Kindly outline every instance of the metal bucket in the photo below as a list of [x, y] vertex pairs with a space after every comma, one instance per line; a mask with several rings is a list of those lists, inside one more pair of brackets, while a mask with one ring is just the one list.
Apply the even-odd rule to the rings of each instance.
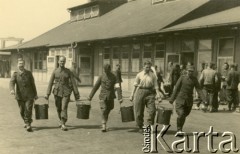
[[135, 121], [134, 114], [133, 106], [126, 106], [128, 107], [125, 106], [120, 108], [121, 114], [122, 122], [128, 122]]
[[38, 100], [36, 100], [34, 104], [35, 112], [35, 116], [36, 120], [43, 119], [48, 119], [48, 111], [49, 105], [47, 104], [49, 104], [48, 100], [44, 99], [46, 98], [40, 97], [39, 96]]
[[157, 109], [157, 123], [160, 124], [169, 125], [170, 123], [170, 121], [172, 113], [172, 109], [160, 107]]
[[86, 99], [86, 101], [81, 100], [76, 102], [77, 110], [77, 118], [80, 119], [89, 119], [90, 110], [91, 106], [89, 102], [88, 103]]

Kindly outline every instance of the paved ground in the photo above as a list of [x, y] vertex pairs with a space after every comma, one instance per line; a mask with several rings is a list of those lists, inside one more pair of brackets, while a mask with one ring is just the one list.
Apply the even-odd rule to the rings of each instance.
[[[76, 106], [73, 101], [69, 106], [69, 120], [67, 124], [69, 127], [69, 131], [63, 132], [58, 127], [56, 111], [53, 101], [53, 95], [50, 99], [49, 116], [49, 120], [34, 120], [33, 125], [33, 132], [30, 133], [25, 131], [22, 120], [20, 118], [18, 107], [16, 102], [13, 97], [9, 95], [8, 85], [10, 80], [0, 78], [0, 96], [1, 100], [0, 111], [0, 154], [53, 154], [57, 153], [62, 154], [97, 153], [99, 154], [104, 153], [137, 154], [142, 153], [143, 136], [136, 131], [135, 126], [135, 122], [123, 123], [122, 124], [119, 112], [119, 104], [115, 102], [115, 109], [110, 113], [109, 132], [105, 133], [100, 132], [100, 111], [98, 101], [97, 103], [98, 95], [97, 93], [92, 102], [91, 114], [89, 120], [81, 120], [76, 118]], [[217, 113], [204, 113], [200, 111], [193, 110], [186, 122], [184, 129], [188, 133], [189, 137], [190, 147], [192, 147], [193, 141], [193, 137], [190, 132], [196, 131], [199, 132], [208, 132], [210, 126], [213, 126], [214, 131], [220, 132], [220, 137], [214, 137], [214, 148], [218, 148], [218, 143], [229, 138], [230, 137], [221, 137], [222, 132], [227, 131], [231, 131], [236, 135], [237, 141], [237, 146], [240, 147], [240, 127], [239, 122], [240, 118], [240, 114], [232, 113], [222, 110]], [[167, 133], [164, 137], [169, 145], [174, 141], [180, 138], [174, 137], [176, 126], [176, 113], [174, 113], [171, 120], [172, 125]], [[200, 138], [200, 153], [209, 153], [207, 150], [207, 138]], [[47, 83], [37, 83], [37, 85], [39, 96], [43, 96], [45, 93]], [[87, 96], [91, 88], [84, 87], [86, 88], [79, 88], [81, 96]], [[158, 143], [158, 153], [166, 153], [160, 145]], [[126, 97], [129, 94], [124, 93]], [[220, 106], [221, 110], [224, 106]], [[160, 124], [159, 129], [162, 127]]]

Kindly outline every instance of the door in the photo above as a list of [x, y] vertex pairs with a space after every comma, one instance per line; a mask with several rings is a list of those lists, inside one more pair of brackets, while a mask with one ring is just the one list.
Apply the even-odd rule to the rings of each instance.
[[189, 62], [193, 64], [194, 64], [194, 53], [190, 52], [185, 52], [187, 53], [181, 53], [181, 62], [182, 64], [187, 65], [188, 62], [189, 64]]
[[89, 55], [79, 55], [79, 77], [81, 80], [81, 84], [79, 85], [82, 85], [87, 86], [92, 85], [93, 80], [92, 77], [93, 76], [92, 73], [93, 73], [92, 68], [92, 57]]

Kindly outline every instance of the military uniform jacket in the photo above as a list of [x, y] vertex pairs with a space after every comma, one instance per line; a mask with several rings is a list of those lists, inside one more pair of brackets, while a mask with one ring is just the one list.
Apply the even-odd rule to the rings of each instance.
[[[103, 75], [99, 77], [94, 86], [89, 96], [92, 100], [92, 98], [96, 92], [99, 88], [101, 85], [101, 89], [99, 97], [100, 100], [112, 100], [116, 98], [114, 87], [115, 84], [118, 83], [116, 77], [113, 73], [108, 74], [108, 75], [105, 73], [103, 73]], [[118, 91], [118, 98], [119, 100], [123, 98], [122, 97]], [[119, 91], [119, 88], [118, 89]]]
[[173, 102], [176, 98], [176, 103], [187, 103], [188, 106], [192, 106], [193, 104], [193, 89], [195, 88], [199, 95], [202, 100], [204, 101], [206, 100], [201, 89], [198, 81], [196, 77], [190, 77], [186, 75], [185, 76], [181, 76], [177, 82], [174, 89], [173, 93], [170, 99]]
[[31, 72], [27, 70], [24, 69], [23, 72], [19, 72], [19, 71], [14, 72], [11, 78], [10, 83], [10, 90], [14, 90], [15, 92], [15, 84], [16, 86], [16, 91], [15, 96], [17, 100], [23, 100], [25, 101], [34, 99], [37, 95], [37, 92], [33, 76]]
[[237, 71], [231, 70], [228, 72], [228, 74], [226, 79], [227, 85], [226, 89], [235, 89], [233, 90], [238, 89], [239, 79], [239, 75]]
[[[73, 80], [73, 76], [70, 70], [66, 68], [62, 68], [58, 67], [60, 68], [55, 69], [52, 74], [50, 79], [47, 91], [47, 95], [50, 95], [51, 91], [53, 92], [54, 95], [61, 97], [69, 96], [71, 93], [73, 89], [75, 97], [77, 99], [79, 98], [79, 94], [74, 78]], [[54, 86], [53, 91], [52, 91], [52, 87], [54, 83]]]
[[119, 83], [123, 82], [121, 75], [121, 71], [120, 70], [116, 70], [115, 73], [116, 78], [116, 82]]

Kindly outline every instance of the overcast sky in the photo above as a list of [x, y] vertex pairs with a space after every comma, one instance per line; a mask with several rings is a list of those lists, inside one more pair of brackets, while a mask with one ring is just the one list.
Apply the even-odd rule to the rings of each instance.
[[70, 16], [67, 8], [82, 4], [87, 2], [89, 0], [0, 0], [0, 38], [9, 37], [17, 37], [24, 38], [24, 42], [31, 39], [57, 26], [70, 19]]

